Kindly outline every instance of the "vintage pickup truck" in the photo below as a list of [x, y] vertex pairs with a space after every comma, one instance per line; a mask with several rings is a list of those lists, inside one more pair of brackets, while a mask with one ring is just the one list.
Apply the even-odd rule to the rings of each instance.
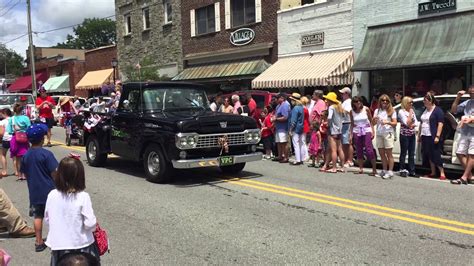
[[262, 154], [256, 151], [260, 138], [260, 132], [253, 118], [230, 114], [214, 113], [210, 110], [204, 86], [191, 83], [165, 82], [157, 83], [129, 83], [124, 85], [119, 105], [114, 114], [101, 114], [102, 121], [85, 133], [86, 151], [88, 163], [92, 166], [103, 166], [106, 162], [108, 154], [112, 153], [121, 157], [142, 163], [148, 180], [155, 183], [165, 182], [171, 178], [172, 169], [185, 169], [205, 167], [219, 167], [225, 173], [236, 173], [241, 172], [247, 162], [262, 160]]

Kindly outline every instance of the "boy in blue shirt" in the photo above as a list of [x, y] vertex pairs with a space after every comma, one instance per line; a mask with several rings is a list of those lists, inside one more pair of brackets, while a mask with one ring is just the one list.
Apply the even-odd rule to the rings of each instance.
[[29, 141], [32, 145], [31, 147], [23, 157], [21, 163], [21, 172], [25, 174], [28, 186], [30, 203], [30, 216], [34, 216], [34, 226], [36, 238], [35, 247], [35, 252], [41, 252], [46, 248], [42, 236], [42, 230], [45, 206], [49, 192], [55, 188], [54, 182], [52, 177], [58, 167], [58, 163], [52, 152], [41, 147], [44, 145], [44, 136], [48, 133], [48, 128], [43, 124], [34, 124], [28, 128], [26, 132]]

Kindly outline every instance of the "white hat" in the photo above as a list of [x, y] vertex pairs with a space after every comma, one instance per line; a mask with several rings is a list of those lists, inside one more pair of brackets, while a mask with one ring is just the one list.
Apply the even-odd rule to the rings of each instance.
[[345, 93], [350, 94], [351, 94], [351, 89], [349, 87], [345, 87], [340, 90], [338, 91], [343, 94]]

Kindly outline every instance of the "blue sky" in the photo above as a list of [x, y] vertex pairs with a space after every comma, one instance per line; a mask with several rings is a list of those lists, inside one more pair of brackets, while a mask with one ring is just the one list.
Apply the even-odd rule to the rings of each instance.
[[[66, 35], [72, 33], [72, 28], [46, 33], [38, 33], [40, 32], [81, 23], [85, 18], [100, 17], [106, 17], [114, 14], [114, 0], [31, 0], [32, 8], [32, 26], [33, 32], [39, 32], [33, 35], [33, 41], [34, 45], [42, 47], [47, 47], [66, 40]], [[0, 0], [0, 43], [8, 42], [7, 47], [16, 51], [24, 57], [28, 47], [28, 37], [24, 36], [14, 41], [10, 41], [20, 36], [27, 33], [26, 0]]]

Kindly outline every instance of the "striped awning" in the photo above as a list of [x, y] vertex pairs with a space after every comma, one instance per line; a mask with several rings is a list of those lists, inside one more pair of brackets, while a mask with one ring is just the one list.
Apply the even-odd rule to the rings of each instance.
[[75, 88], [78, 90], [90, 90], [99, 89], [103, 86], [102, 85], [108, 82], [112, 82], [113, 80], [113, 68], [108, 69], [95, 71], [91, 71], [87, 72], [81, 80], [77, 84]]
[[190, 67], [184, 70], [179, 74], [172, 80], [192, 80], [215, 79], [239, 76], [246, 76], [252, 78], [258, 75], [267, 69], [271, 65], [261, 58], [256, 60], [242, 60], [225, 62], [214, 64], [202, 65]]
[[273, 65], [268, 69], [252, 81], [252, 88], [256, 89], [275, 88], [293, 88], [338, 85], [351, 85], [354, 79], [353, 74], [350, 70], [353, 63], [353, 53], [351, 48], [346, 50], [326, 51], [316, 52], [308, 54], [281, 58]]

